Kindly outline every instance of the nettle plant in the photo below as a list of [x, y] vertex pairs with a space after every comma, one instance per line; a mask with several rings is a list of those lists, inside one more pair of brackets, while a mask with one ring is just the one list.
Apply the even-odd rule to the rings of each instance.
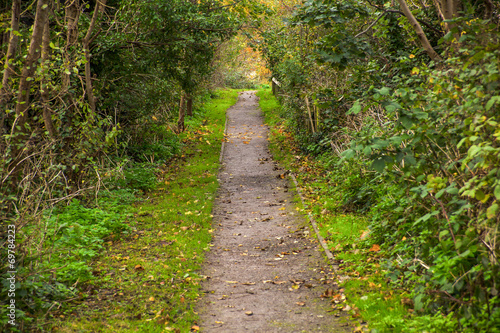
[[[360, 137], [344, 155], [362, 154], [370, 159], [372, 168], [395, 180], [404, 190], [399, 195], [413, 200], [395, 200], [403, 204], [396, 214], [377, 214], [372, 229], [376, 238], [388, 248], [393, 255], [389, 265], [393, 280], [418, 282], [414, 300], [416, 309], [443, 309], [449, 312], [456, 312], [465, 326], [472, 325], [467, 318], [500, 319], [498, 292], [500, 280], [498, 265], [499, 245], [498, 239], [500, 188], [500, 112], [500, 97], [498, 93], [500, 81], [500, 52], [496, 44], [479, 45], [473, 47], [464, 47], [440, 65], [421, 65], [412, 69], [411, 75], [395, 78], [397, 85], [394, 89], [383, 87], [379, 89], [372, 88], [367, 99], [355, 103], [349, 113], [359, 113], [375, 105], [382, 105], [388, 117], [395, 120], [395, 126], [386, 130], [382, 135]], [[382, 203], [374, 209], [385, 209]], [[416, 276], [407, 272], [417, 272]], [[384, 221], [389, 216], [393, 219]]]

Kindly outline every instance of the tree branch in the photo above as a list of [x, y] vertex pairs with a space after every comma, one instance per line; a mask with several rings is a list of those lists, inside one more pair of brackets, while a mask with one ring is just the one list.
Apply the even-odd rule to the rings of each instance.
[[381, 18], [385, 16], [388, 12], [385, 12], [378, 16], [378, 18], [374, 21], [363, 31], [354, 36], [354, 38], [356, 38], [362, 35], [370, 30]]
[[424, 32], [422, 28], [409, 9], [405, 1], [406, 0], [397, 0], [404, 14], [411, 24], [416, 32], [422, 46], [432, 60], [436, 61], [443, 60], [432, 47]]

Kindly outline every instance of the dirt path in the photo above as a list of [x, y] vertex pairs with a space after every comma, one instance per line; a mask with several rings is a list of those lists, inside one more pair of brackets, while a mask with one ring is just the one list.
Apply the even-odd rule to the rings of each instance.
[[254, 92], [241, 93], [238, 103], [228, 110], [228, 120], [227, 129], [229, 142], [225, 145], [222, 168], [219, 177], [221, 184], [214, 214], [216, 230], [212, 250], [208, 255], [202, 274], [209, 277], [203, 287], [205, 295], [198, 308], [201, 318], [200, 327], [202, 332], [345, 332], [349, 329], [332, 312], [330, 300], [320, 296], [328, 289], [333, 290], [338, 287], [333, 280], [326, 261], [319, 252], [317, 241], [310, 236], [306, 221], [295, 209], [294, 193], [288, 191], [289, 180], [279, 175], [283, 173], [272, 160], [267, 145], [267, 127], [263, 125], [261, 113]]

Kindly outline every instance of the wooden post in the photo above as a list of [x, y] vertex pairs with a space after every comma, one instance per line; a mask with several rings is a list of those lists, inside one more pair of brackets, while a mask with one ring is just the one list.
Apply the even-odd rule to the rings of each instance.
[[316, 132], [314, 126], [314, 122], [313, 120], [311, 111], [309, 101], [307, 96], [306, 95], [305, 100], [306, 104], [309, 118], [312, 131], [313, 135]]

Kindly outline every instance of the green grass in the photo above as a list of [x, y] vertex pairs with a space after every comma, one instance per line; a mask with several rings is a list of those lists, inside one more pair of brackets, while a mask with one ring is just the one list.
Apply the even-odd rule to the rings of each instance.
[[130, 235], [125, 238], [116, 237], [107, 243], [106, 249], [92, 265], [93, 274], [98, 277], [93, 283], [87, 286], [86, 298], [67, 307], [65, 311], [56, 313], [51, 322], [53, 329], [59, 332], [163, 332], [167, 331], [188, 332], [198, 321], [193, 307], [200, 296], [200, 283], [204, 277], [199, 275], [199, 271], [211, 239], [213, 201], [218, 187], [217, 178], [219, 157], [225, 121], [225, 110], [237, 101], [237, 91], [219, 91], [217, 97], [205, 105], [203, 115], [188, 121], [188, 131], [180, 135], [184, 145], [182, 154], [163, 170], [160, 178], [161, 182], [154, 191], [147, 193], [140, 203], [130, 208], [129, 224], [131, 228]]

